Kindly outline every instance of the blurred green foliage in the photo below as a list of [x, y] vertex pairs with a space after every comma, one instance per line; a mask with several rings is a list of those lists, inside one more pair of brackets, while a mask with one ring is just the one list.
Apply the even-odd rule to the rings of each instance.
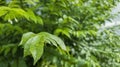
[[105, 20], [109, 20], [112, 16], [113, 17], [110, 13], [112, 8], [118, 3], [119, 3], [119, 0], [4, 0], [0, 0], [0, 67], [120, 67], [120, 35], [114, 31], [119, 29], [119, 25], [116, 29], [116, 27], [110, 28], [105, 28], [101, 29], [101, 24], [105, 24]]

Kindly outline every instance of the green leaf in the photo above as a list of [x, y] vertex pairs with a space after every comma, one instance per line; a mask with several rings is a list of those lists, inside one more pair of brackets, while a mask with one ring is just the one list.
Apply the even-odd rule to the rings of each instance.
[[71, 30], [67, 28], [61, 29], [59, 28], [55, 30], [54, 33], [55, 35], [59, 35], [61, 33], [69, 38], [71, 38], [69, 33]]
[[1, 10], [0, 13], [0, 17], [6, 14], [8, 12], [4, 10]]
[[23, 18], [24, 18], [30, 21], [32, 20], [33, 21], [36, 23], [43, 24], [43, 23], [42, 19], [38, 16], [35, 15], [33, 11], [29, 9], [26, 11], [20, 8], [14, 8], [3, 6], [1, 6], [0, 9], [0, 16], [6, 15], [3, 17], [4, 21], [13, 20], [17, 18], [20, 18], [18, 19]]
[[43, 22], [42, 19], [38, 16], [36, 16], [32, 10], [27, 10], [27, 11], [29, 18], [30, 19], [36, 23], [42, 24], [43, 26]]
[[27, 32], [29, 33], [25, 33], [23, 36], [20, 44], [22, 44], [24, 48], [24, 57], [29, 56], [27, 55], [32, 55], [32, 56], [34, 59], [34, 66], [41, 57], [43, 53], [45, 43], [47, 43], [51, 44], [55, 46], [59, 49], [59, 47], [63, 50], [67, 51], [66, 50], [66, 47], [63, 41], [58, 37], [49, 33], [45, 32], [41, 32], [37, 34], [31, 33], [33, 32]]
[[[34, 66], [38, 60], [40, 59], [43, 53], [43, 50], [44, 50], [44, 37], [41, 37], [41, 36], [36, 36], [33, 38], [33, 42], [31, 42], [30, 51], [34, 59]], [[34, 42], [34, 43], [33, 43]]]
[[23, 34], [21, 41], [19, 45], [22, 45], [26, 43], [28, 39], [29, 40], [31, 37], [35, 36], [35, 34], [31, 32], [30, 32]]
[[28, 15], [30, 19], [34, 21], [36, 23], [37, 23], [37, 19], [33, 11], [31, 10], [27, 10]]
[[43, 21], [41, 17], [37, 16], [36, 15], [37, 20], [37, 24], [38, 23], [43, 25]]
[[34, 66], [36, 63], [41, 57], [43, 53], [44, 45], [44, 37], [40, 36], [41, 35], [37, 35], [33, 37], [28, 40], [24, 46], [24, 57], [29, 55], [32, 54], [32, 56], [34, 59]]
[[24, 45], [24, 57], [32, 54], [30, 52], [30, 47], [32, 44], [36, 44], [37, 41], [40, 41], [38, 40], [33, 37], [29, 39], [28, 40]]
[[54, 35], [49, 36], [52, 37], [50, 38], [56, 41], [56, 42], [60, 47], [62, 49], [66, 51], [66, 47], [63, 41], [58, 37]]
[[89, 62], [84, 60], [80, 60], [78, 63], [78, 66], [81, 67], [90, 67], [90, 66]]
[[[54, 40], [60, 47], [62, 49], [66, 51], [66, 47], [63, 41], [58, 37], [54, 35], [50, 34], [46, 32], [42, 32], [38, 34], [41, 35], [45, 35], [43, 36], [47, 39], [44, 40]], [[56, 45], [53, 41], [53, 45], [55, 45], [56, 47]]]

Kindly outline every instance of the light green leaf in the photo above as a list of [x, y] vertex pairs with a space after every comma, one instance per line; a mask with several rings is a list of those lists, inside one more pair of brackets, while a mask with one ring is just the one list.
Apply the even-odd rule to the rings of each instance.
[[43, 21], [41, 17], [37, 16], [36, 15], [37, 20], [37, 24], [38, 23], [43, 25]]
[[61, 29], [59, 28], [55, 30], [54, 33], [55, 35], [59, 35], [61, 33], [69, 38], [71, 38], [69, 33], [70, 31], [71, 30], [67, 28]]
[[[41, 34], [46, 36], [44, 37], [48, 37], [46, 38], [50, 40], [51, 39], [55, 41], [59, 46], [60, 48], [66, 51], [66, 47], [63, 41], [58, 37], [54, 35], [50, 34], [46, 32], [43, 32], [39, 33], [40, 36]], [[56, 45], [56, 44], [53, 43], [53, 45], [57, 46]], [[45, 40], [46, 40], [46, 39], [45, 38]]]
[[28, 39], [29, 40], [31, 37], [35, 36], [35, 34], [31, 32], [29, 32], [24, 34], [23, 34], [20, 44], [20, 45], [24, 45]]
[[37, 34], [31, 33], [33, 32], [29, 32], [23, 35], [23, 36], [20, 44], [23, 45], [24, 49], [24, 57], [29, 55], [33, 55], [32, 56], [34, 59], [34, 66], [41, 57], [43, 53], [45, 43], [47, 43], [51, 44], [55, 46], [59, 49], [59, 47], [63, 50], [67, 51], [66, 50], [66, 47], [64, 43], [60, 38], [56, 36], [46, 32], [42, 32]]
[[[0, 16], [1, 16], [5, 15], [3, 19], [6, 21], [9, 20], [13, 20], [17, 18], [25, 18], [27, 20], [31, 21], [31, 20], [35, 22], [36, 23], [43, 24], [43, 23], [42, 19], [38, 16], [35, 15], [33, 11], [29, 9], [29, 10], [26, 11], [20, 8], [15, 8], [3, 6], [1, 6], [0, 9]], [[32, 2], [32, 1], [31, 0], [31, 2]]]
[[34, 59], [34, 66], [36, 63], [41, 57], [43, 53], [44, 47], [44, 37], [42, 37], [38, 35], [39, 36], [35, 36], [33, 39], [33, 42], [31, 42], [30, 51]]
[[37, 19], [33, 11], [31, 10], [27, 10], [28, 15], [30, 19], [34, 21], [36, 23], [37, 23]]
[[0, 13], [0, 17], [6, 14], [8, 12], [4, 10], [1, 10]]
[[29, 39], [26, 43], [24, 47], [24, 57], [29, 55], [32, 54], [32, 56], [34, 59], [34, 66], [36, 63], [41, 57], [43, 53], [44, 45], [44, 37], [37, 35]]
[[54, 35], [52, 36], [55, 36], [51, 38], [54, 39], [60, 47], [62, 49], [66, 51], [66, 47], [63, 41], [58, 37]]
[[25, 43], [24, 48], [24, 57], [30, 55], [31, 54], [30, 51], [30, 47], [32, 44], [36, 44], [36, 41], [38, 44], [39, 40], [38, 40], [34, 37], [29, 38], [31, 39], [27, 39], [29, 40]]

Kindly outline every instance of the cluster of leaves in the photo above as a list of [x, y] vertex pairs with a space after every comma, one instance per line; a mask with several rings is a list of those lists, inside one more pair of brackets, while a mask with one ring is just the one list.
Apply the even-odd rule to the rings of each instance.
[[111, 17], [110, 12], [111, 12], [111, 8], [116, 5], [116, 3], [120, 0], [8, 0], [4, 1], [0, 1], [0, 38], [0, 67], [119, 67], [120, 65], [120, 56], [119, 49], [120, 47], [119, 42], [120, 38], [111, 28], [109, 29], [105, 29], [101, 30], [100, 26], [107, 20]]
[[[39, 60], [43, 53], [44, 49], [44, 44], [47, 43], [52, 44], [58, 48], [59, 49], [60, 48], [66, 51], [66, 46], [65, 46], [63, 41], [59, 38], [57, 36], [44, 32], [40, 32], [42, 33], [35, 34], [31, 32], [24, 34], [21, 42], [20, 45], [24, 45], [24, 56], [27, 56], [32, 54], [32, 55], [34, 59], [34, 64]], [[59, 48], [58, 46], [59, 44]]]

